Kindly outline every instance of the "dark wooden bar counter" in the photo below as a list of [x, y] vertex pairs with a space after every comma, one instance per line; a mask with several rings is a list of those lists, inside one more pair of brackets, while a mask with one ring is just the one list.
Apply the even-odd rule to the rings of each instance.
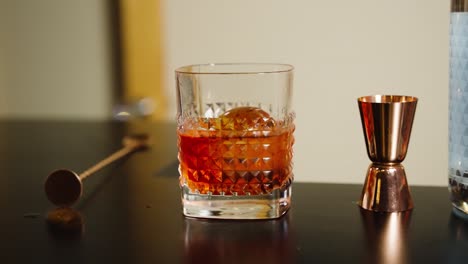
[[[182, 216], [178, 187], [175, 124], [130, 124], [109, 122], [1, 121], [0, 126], [0, 250], [0, 263], [468, 263], [468, 221], [456, 216], [452, 211], [446, 187], [411, 187], [416, 208], [412, 212], [397, 214], [376, 214], [363, 211], [356, 205], [363, 185], [303, 183], [296, 182], [293, 186], [293, 206], [287, 215], [277, 220], [261, 221], [229, 221], [190, 219]], [[66, 168], [81, 172], [97, 161], [120, 148], [123, 134], [142, 131], [151, 132], [155, 147], [145, 152], [139, 152], [100, 171], [85, 181], [83, 197], [73, 209], [83, 220], [73, 222], [69, 228], [47, 224], [45, 217], [55, 208], [46, 200], [42, 185], [46, 176], [55, 169]]]

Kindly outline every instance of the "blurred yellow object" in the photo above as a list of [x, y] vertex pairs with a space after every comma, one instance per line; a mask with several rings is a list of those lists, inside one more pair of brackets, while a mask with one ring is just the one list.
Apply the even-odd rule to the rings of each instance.
[[122, 32], [123, 80], [124, 86], [122, 99], [127, 103], [143, 100], [152, 100], [152, 107], [151, 112], [146, 111], [145, 116], [149, 117], [153, 120], [159, 120], [167, 118], [167, 100], [164, 93], [163, 66], [163, 51], [162, 40], [163, 36], [162, 27], [161, 8], [159, 0], [121, 0], [120, 3]]

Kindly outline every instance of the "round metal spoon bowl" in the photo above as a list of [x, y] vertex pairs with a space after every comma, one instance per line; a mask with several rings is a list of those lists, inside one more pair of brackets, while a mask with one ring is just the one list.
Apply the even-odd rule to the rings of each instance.
[[123, 148], [112, 154], [95, 165], [78, 175], [77, 173], [67, 169], [60, 169], [53, 172], [48, 176], [45, 182], [44, 187], [47, 198], [55, 205], [60, 207], [73, 205], [82, 195], [83, 186], [82, 181], [93, 173], [101, 169], [112, 162], [129, 154], [135, 151], [145, 149], [150, 146], [150, 142], [149, 137], [145, 134], [140, 134], [138, 135], [126, 136], [123, 140]]

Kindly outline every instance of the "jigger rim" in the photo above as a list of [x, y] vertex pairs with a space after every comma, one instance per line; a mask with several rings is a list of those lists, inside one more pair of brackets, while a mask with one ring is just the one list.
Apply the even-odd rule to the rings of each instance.
[[381, 95], [380, 94], [376, 95], [362, 96], [357, 99], [359, 103], [376, 103], [381, 104], [400, 103], [414, 103], [418, 101], [418, 98], [413, 96], [401, 95]]

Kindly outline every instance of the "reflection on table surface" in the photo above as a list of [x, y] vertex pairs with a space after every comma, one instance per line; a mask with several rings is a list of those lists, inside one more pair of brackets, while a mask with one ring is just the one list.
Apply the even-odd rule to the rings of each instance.
[[290, 213], [277, 220], [236, 221], [228, 221], [210, 220], [187, 218], [184, 219], [184, 263], [295, 263], [296, 258], [295, 253], [295, 242]]
[[457, 209], [453, 208], [449, 220], [449, 231], [450, 243], [448, 243], [449, 251], [447, 262], [455, 263], [459, 259], [464, 259], [468, 262], [467, 258], [468, 246], [468, 216]]
[[[293, 187], [292, 209], [285, 216], [277, 220], [247, 221], [220, 221], [184, 218], [182, 214], [177, 168], [177, 141], [174, 124], [155, 124], [141, 129], [151, 132], [155, 140], [155, 148], [134, 155], [103, 170], [86, 181], [83, 196], [73, 209], [79, 214], [76, 222], [71, 218], [64, 218], [71, 225], [58, 227], [77, 227], [75, 235], [70, 236], [50, 230], [44, 219], [53, 206], [48, 202], [43, 190], [44, 179], [52, 170], [63, 167], [80, 170], [120, 148], [122, 136], [134, 130], [121, 123], [89, 122], [40, 122], [16, 121], [0, 123], [0, 198], [2, 237], [0, 244], [3, 263], [29, 263], [36, 262], [59, 263], [211, 263], [413, 263], [465, 263], [468, 258], [468, 221], [453, 214], [446, 187], [411, 186], [415, 207], [411, 212], [394, 215], [382, 215], [360, 210], [356, 203], [362, 190], [362, 185], [294, 182]], [[333, 170], [329, 173], [347, 173], [354, 171], [361, 176], [361, 166], [344, 170]]]
[[367, 244], [368, 260], [367, 258], [368, 263], [373, 263], [404, 264], [409, 262], [407, 250], [407, 232], [411, 219], [412, 211], [399, 212], [395, 213], [377, 213], [369, 211], [360, 208], [362, 220], [364, 230]]

